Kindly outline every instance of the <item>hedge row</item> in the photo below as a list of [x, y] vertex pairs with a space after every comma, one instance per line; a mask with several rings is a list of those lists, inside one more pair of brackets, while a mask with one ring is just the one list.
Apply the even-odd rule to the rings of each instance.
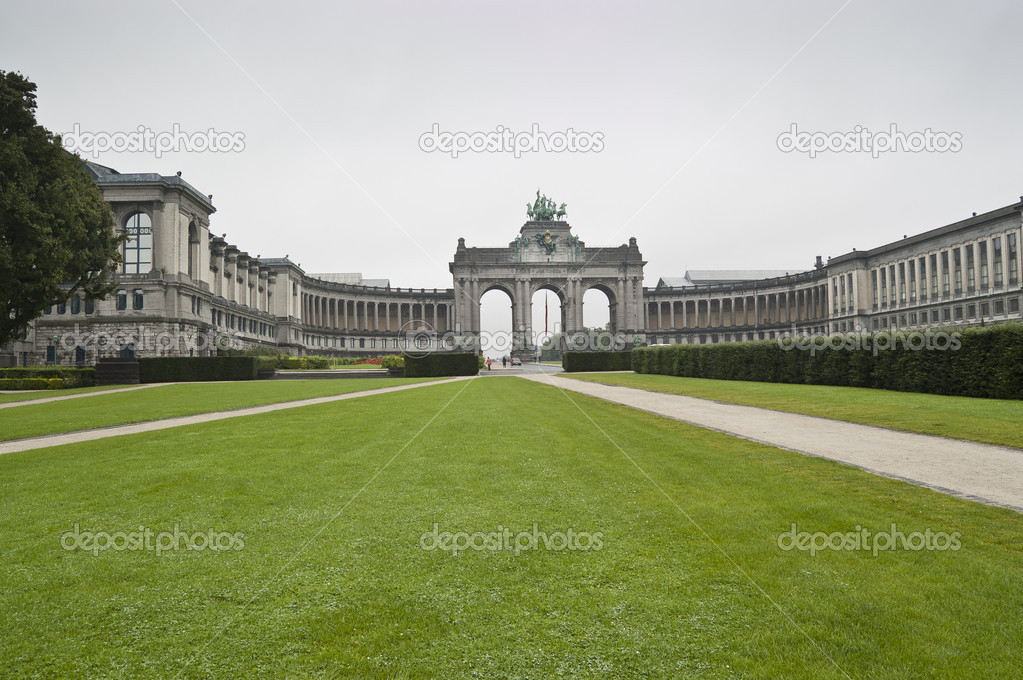
[[631, 350], [624, 351], [568, 351], [563, 354], [562, 365], [566, 372], [632, 370]]
[[0, 378], [0, 390], [32, 390], [55, 389], [61, 389], [65, 387], [65, 381], [60, 378], [26, 377], [24, 378]]
[[[64, 388], [95, 386], [95, 369], [91, 367], [86, 368], [72, 367], [26, 367], [24, 368], [6, 368], [0, 369], [0, 379], [12, 379], [17, 380], [41, 378], [46, 379], [60, 379]], [[5, 389], [44, 389], [36, 387], [29, 388], [2, 388]]]
[[406, 356], [404, 363], [406, 377], [436, 377], [477, 375], [479, 371], [479, 358], [475, 353], [457, 352], [436, 352], [420, 357]]
[[1014, 323], [981, 328], [945, 328], [893, 333], [852, 334], [768, 341], [640, 348], [632, 351], [632, 367], [635, 372], [701, 378], [864, 387], [948, 395], [1023, 400], [1023, 324]]
[[250, 356], [216, 356], [212, 357], [159, 357], [138, 359], [140, 383], [165, 382], [214, 381], [254, 380], [257, 376], [258, 358]]

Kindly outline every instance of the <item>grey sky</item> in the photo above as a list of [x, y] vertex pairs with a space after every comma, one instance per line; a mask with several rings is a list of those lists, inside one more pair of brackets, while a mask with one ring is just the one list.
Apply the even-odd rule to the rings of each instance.
[[[255, 256], [289, 256], [307, 271], [358, 271], [403, 286], [449, 287], [447, 264], [461, 235], [470, 246], [506, 245], [517, 233], [536, 188], [568, 206], [569, 223], [587, 245], [618, 245], [635, 235], [647, 261], [647, 285], [690, 268], [808, 269], [815, 258], [871, 247], [1013, 202], [1023, 193], [1018, 166], [1021, 155], [1019, 30], [1023, 7], [1013, 2], [951, 2], [504, 3], [481, 2], [267, 3], [179, 2], [4, 3], [0, 35], [0, 68], [20, 71], [39, 86], [39, 120], [53, 131], [129, 132], [136, 129], [243, 132], [245, 150], [237, 153], [106, 153], [94, 159], [123, 172], [176, 172], [215, 200], [212, 229]], [[445, 131], [541, 130], [602, 132], [605, 147], [600, 153], [466, 153], [458, 158], [420, 151], [417, 140], [436, 123]], [[793, 123], [806, 132], [848, 132], [854, 129], [958, 132], [963, 146], [959, 152], [823, 153], [779, 152], [776, 141]]]

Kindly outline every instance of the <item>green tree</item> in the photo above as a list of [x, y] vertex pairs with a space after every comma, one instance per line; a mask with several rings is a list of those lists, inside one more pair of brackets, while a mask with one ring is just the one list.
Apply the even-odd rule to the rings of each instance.
[[48, 307], [81, 292], [89, 299], [100, 299], [111, 293], [114, 287], [111, 275], [120, 259], [120, 246], [124, 237], [115, 233], [112, 213], [80, 159], [63, 148], [59, 138], [35, 122], [36, 86], [18, 73], [0, 71], [0, 294], [7, 311], [0, 316], [0, 346], [16, 339], [30, 323]]

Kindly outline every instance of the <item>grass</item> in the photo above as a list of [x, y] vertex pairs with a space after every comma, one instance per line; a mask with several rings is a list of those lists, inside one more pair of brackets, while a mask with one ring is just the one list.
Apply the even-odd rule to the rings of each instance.
[[[970, 678], [1015, 677], [1022, 663], [1023, 535], [1018, 513], [976, 504], [816, 458], [805, 457], [523, 380], [507, 378], [454, 383], [259, 416], [0, 456], [0, 528], [6, 558], [0, 562], [0, 665], [10, 677], [303, 677], [417, 677]], [[782, 551], [776, 538], [793, 524], [808, 531], [882, 530], [962, 532], [960, 551], [823, 552]], [[227, 551], [64, 551], [60, 537], [77, 523], [82, 531], [241, 531], [244, 549]], [[599, 532], [600, 550], [425, 551], [422, 536], [431, 532], [531, 532]]]
[[67, 432], [225, 410], [375, 389], [430, 380], [426, 378], [356, 378], [341, 380], [295, 380], [173, 384], [120, 393], [116, 392], [45, 404], [32, 404], [0, 409], [0, 441]]
[[1023, 449], [1023, 429], [1013, 424], [1023, 422], [1023, 402], [900, 392], [863, 388], [715, 380], [617, 372], [611, 373], [566, 374], [570, 378], [611, 385], [616, 385], [803, 414], [918, 433], [941, 436]]
[[125, 386], [97, 386], [52, 390], [43, 390], [13, 391], [5, 393], [0, 393], [0, 404], [34, 400], [39, 399], [52, 397], [87, 393], [101, 391], [111, 391], [133, 386], [127, 385]]

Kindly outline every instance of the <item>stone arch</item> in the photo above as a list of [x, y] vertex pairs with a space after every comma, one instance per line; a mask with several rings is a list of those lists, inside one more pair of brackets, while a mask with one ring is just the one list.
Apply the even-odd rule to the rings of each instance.
[[[454, 333], [470, 341], [481, 332], [479, 305], [483, 293], [499, 288], [512, 298], [514, 331], [524, 333], [523, 340], [533, 337], [531, 313], [532, 297], [537, 291], [545, 289], [555, 292], [561, 304], [561, 330], [567, 334], [582, 330], [582, 298], [587, 290], [597, 288], [604, 292], [615, 311], [612, 327], [626, 336], [624, 340], [631, 343], [634, 335], [642, 333], [643, 275], [644, 261], [634, 238], [617, 247], [588, 248], [573, 234], [567, 221], [527, 221], [514, 240], [505, 247], [491, 248], [467, 247], [464, 239], [460, 239], [450, 268], [454, 284]], [[523, 344], [523, 354], [529, 348]]]

